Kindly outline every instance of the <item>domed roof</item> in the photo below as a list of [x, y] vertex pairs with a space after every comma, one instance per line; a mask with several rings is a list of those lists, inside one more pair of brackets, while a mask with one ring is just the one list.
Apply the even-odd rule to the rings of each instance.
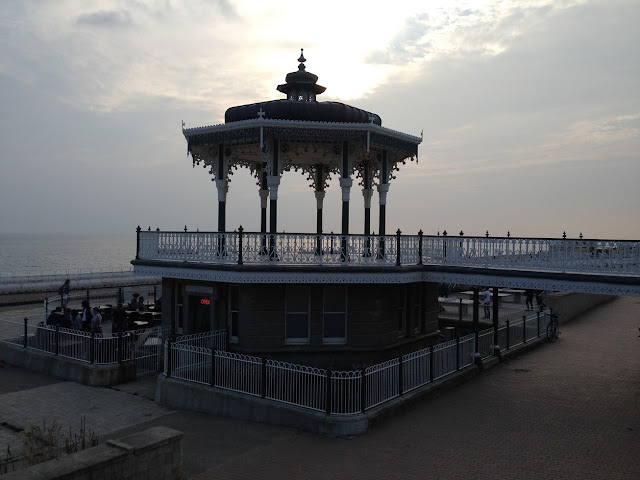
[[374, 124], [381, 125], [381, 118], [377, 115], [355, 107], [338, 102], [303, 102], [282, 99], [232, 107], [225, 112], [225, 123], [254, 119], [258, 118], [258, 111], [264, 112], [264, 118], [269, 119], [301, 121], [311, 121], [345, 123], [370, 123], [372, 118]]
[[287, 99], [275, 100], [232, 107], [225, 112], [225, 123], [257, 119], [260, 115], [267, 119], [302, 121], [313, 121], [339, 123], [372, 123], [381, 126], [381, 118], [376, 114], [348, 105], [338, 102], [318, 102], [315, 96], [324, 92], [326, 88], [317, 84], [318, 76], [306, 71], [305, 60], [302, 48], [297, 70], [286, 75], [286, 83], [278, 86], [277, 90], [287, 95]]

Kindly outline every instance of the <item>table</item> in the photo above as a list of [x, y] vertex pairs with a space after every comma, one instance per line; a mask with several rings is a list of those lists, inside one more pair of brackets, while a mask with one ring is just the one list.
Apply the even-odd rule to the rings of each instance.
[[456, 307], [460, 313], [460, 310], [463, 316], [468, 315], [469, 311], [469, 306], [473, 304], [473, 300], [455, 298], [453, 297], [439, 297], [438, 299], [440, 306], [449, 306]]
[[[511, 293], [498, 293], [498, 303], [499, 305], [503, 302], [501, 301], [512, 295]], [[465, 292], [461, 292], [461, 294], [469, 296], [473, 299], [474, 292], [472, 291], [463, 291]], [[479, 301], [482, 305], [483, 301], [482, 299], [483, 297], [482, 292], [479, 292]], [[493, 293], [494, 292], [490, 291], [492, 299], [493, 299]]]
[[514, 296], [514, 302], [516, 303], [520, 303], [522, 294], [526, 293], [526, 291], [525, 290], [517, 289], [512, 289], [504, 288], [499, 290], [502, 292], [510, 294]]

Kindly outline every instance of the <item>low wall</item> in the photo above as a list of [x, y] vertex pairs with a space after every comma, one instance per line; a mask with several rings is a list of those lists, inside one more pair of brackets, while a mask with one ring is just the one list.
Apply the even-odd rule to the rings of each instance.
[[[366, 410], [362, 413], [348, 415], [328, 414], [276, 401], [167, 377], [163, 374], [159, 375], [156, 387], [155, 402], [168, 408], [200, 412], [227, 417], [296, 428], [313, 433], [333, 437], [357, 436], [364, 434], [376, 423], [405, 411], [408, 406], [436, 393], [440, 393], [463, 383], [480, 373], [478, 366], [473, 365], [445, 377], [413, 390], [380, 405]], [[520, 354], [547, 342], [546, 337], [540, 337], [502, 353], [506, 358]], [[482, 369], [489, 368], [499, 363], [497, 357], [488, 357], [482, 361]]]
[[554, 314], [558, 314], [560, 323], [565, 323], [573, 318], [594, 307], [613, 300], [616, 296], [605, 295], [561, 292], [558, 292], [545, 295], [544, 300], [547, 306], [552, 309]]
[[128, 361], [121, 364], [99, 365], [81, 362], [44, 352], [7, 343], [2, 343], [0, 347], [0, 360], [14, 366], [23, 368], [27, 370], [78, 383], [91, 386], [108, 386], [135, 380], [136, 376], [135, 365], [133, 361]]
[[84, 480], [94, 478], [102, 479], [127, 480], [141, 478], [166, 479], [182, 479], [182, 443], [183, 433], [163, 426], [158, 426], [120, 439], [108, 441], [104, 444], [53, 460], [32, 466], [27, 469], [6, 474], [2, 478], [7, 480], [20, 479], [61, 480]]

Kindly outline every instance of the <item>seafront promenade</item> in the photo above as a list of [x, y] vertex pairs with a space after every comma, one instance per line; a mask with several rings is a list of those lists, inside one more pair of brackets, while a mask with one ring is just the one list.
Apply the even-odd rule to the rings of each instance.
[[324, 479], [328, 478], [403, 479], [445, 478], [514, 479], [640, 479], [640, 339], [638, 335], [640, 298], [618, 298], [562, 325], [560, 339], [485, 371], [467, 383], [415, 405], [401, 415], [384, 421], [362, 437], [330, 439], [279, 427], [166, 409], [152, 402], [155, 382], [153, 378], [109, 388], [89, 387], [33, 374], [4, 364], [0, 367], [0, 451], [6, 451], [6, 444], [18, 445], [19, 435], [6, 425], [20, 428], [55, 419], [63, 425], [79, 425], [81, 416], [103, 441], [157, 425], [164, 425], [184, 432], [184, 478], [276, 479], [287, 478]]

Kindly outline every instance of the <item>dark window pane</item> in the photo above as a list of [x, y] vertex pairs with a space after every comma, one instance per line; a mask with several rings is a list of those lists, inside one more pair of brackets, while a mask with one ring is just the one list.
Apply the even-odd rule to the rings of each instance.
[[323, 336], [325, 338], [345, 338], [346, 329], [345, 328], [345, 314], [341, 313], [324, 313]]
[[233, 337], [237, 337], [238, 335], [238, 312], [231, 312], [230, 319], [230, 326], [231, 334], [229, 334]]
[[236, 286], [231, 286], [230, 289], [230, 309], [233, 310], [238, 310], [238, 287]]
[[308, 312], [309, 305], [308, 296], [309, 291], [307, 287], [287, 287], [286, 294], [287, 308], [287, 312], [295, 312], [299, 313], [304, 312]]
[[345, 287], [324, 287], [324, 312], [345, 312], [346, 306], [346, 291]]
[[286, 337], [292, 339], [304, 339], [308, 338], [308, 313], [299, 313], [297, 314], [287, 314], [286, 319]]

